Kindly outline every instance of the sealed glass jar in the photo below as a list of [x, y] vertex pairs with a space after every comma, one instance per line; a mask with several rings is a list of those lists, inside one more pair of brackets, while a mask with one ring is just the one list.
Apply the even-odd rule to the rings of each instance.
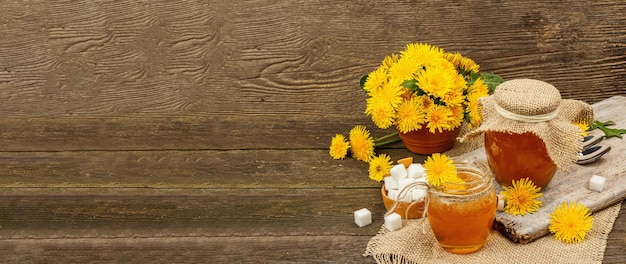
[[503, 82], [497, 86], [493, 95], [480, 99], [483, 121], [480, 127], [467, 133], [460, 141], [464, 142], [476, 138], [484, 133], [485, 150], [489, 165], [499, 183], [503, 185], [511, 185], [513, 181], [517, 181], [523, 178], [529, 178], [536, 186], [545, 187], [549, 183], [555, 174], [557, 168], [565, 170], [576, 161], [581, 150], [583, 137], [580, 128], [574, 123], [583, 123], [590, 124], [593, 120], [593, 107], [581, 101], [562, 99], [558, 89], [546, 82], [530, 79], [516, 79]]
[[482, 161], [472, 160], [473, 161], [455, 162], [458, 175], [465, 183], [443, 183], [440, 189], [433, 188], [429, 190], [427, 209], [427, 217], [433, 232], [440, 246], [448, 252], [459, 254], [466, 254], [474, 252], [483, 247], [490, 233], [495, 216], [497, 204], [497, 198], [493, 183], [492, 177], [486, 164]]
[[484, 137], [486, 154], [488, 163], [497, 181], [504, 185], [510, 186], [513, 181], [518, 181], [523, 178], [529, 178], [537, 186], [543, 188], [551, 181], [557, 169], [556, 165], [550, 158], [547, 152], [544, 142], [538, 137], [528, 132], [521, 134], [497, 132], [485, 132]]

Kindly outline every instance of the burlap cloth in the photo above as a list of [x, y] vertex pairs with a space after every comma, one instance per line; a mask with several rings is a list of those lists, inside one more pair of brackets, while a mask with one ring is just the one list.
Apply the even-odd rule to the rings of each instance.
[[528, 244], [515, 244], [493, 229], [485, 245], [481, 250], [474, 253], [465, 255], [459, 255], [446, 252], [438, 245], [427, 220], [423, 221], [419, 219], [404, 220], [402, 229], [392, 232], [388, 232], [383, 225], [376, 236], [369, 240], [364, 256], [372, 256], [379, 263], [494, 263], [602, 263], [608, 235], [619, 213], [621, 202], [594, 214], [594, 224], [582, 243], [576, 244], [566, 244], [555, 239], [553, 235], [547, 235]]

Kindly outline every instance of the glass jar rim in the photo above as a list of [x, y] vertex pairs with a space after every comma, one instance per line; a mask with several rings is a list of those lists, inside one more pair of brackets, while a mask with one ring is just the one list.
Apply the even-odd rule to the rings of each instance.
[[464, 198], [462, 197], [470, 198], [474, 196], [480, 196], [493, 185], [493, 177], [489, 168], [486, 162], [475, 158], [464, 160], [454, 161], [457, 171], [476, 176], [473, 180], [462, 182], [464, 183], [445, 182], [442, 184], [443, 188], [430, 188], [429, 192], [442, 197], [451, 197]]

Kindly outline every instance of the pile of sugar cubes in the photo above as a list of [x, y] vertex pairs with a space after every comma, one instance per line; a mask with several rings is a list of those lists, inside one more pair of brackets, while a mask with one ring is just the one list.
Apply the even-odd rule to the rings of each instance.
[[[417, 163], [412, 163], [407, 167], [403, 164], [398, 164], [392, 167], [390, 171], [390, 176], [384, 178], [385, 188], [387, 191], [387, 195], [390, 199], [401, 202], [406, 202], [419, 201], [424, 199], [428, 192], [427, 189], [428, 189], [423, 166]], [[422, 185], [415, 185], [414, 187], [404, 191], [402, 196], [399, 194], [408, 186], [419, 182], [425, 183]]]
[[[401, 202], [405, 202], [422, 201], [428, 193], [428, 189], [425, 174], [425, 170], [421, 164], [411, 162], [410, 164], [400, 163], [393, 166], [390, 170], [390, 176], [384, 178], [385, 188], [390, 199]], [[371, 213], [367, 208], [363, 208], [354, 212], [355, 223], [360, 227], [368, 225], [372, 223], [372, 218]], [[396, 213], [392, 213], [384, 216], [385, 226], [389, 231], [394, 231], [400, 229], [402, 226], [402, 219], [400, 215]], [[403, 191], [406, 187], [412, 185], [414, 185], [408, 189]], [[425, 184], [415, 184], [420, 182]]]

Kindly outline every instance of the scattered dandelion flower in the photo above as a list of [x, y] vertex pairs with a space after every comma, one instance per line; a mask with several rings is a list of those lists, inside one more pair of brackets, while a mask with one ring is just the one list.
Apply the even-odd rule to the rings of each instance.
[[542, 206], [542, 202], [535, 199], [543, 196], [540, 192], [541, 188], [537, 187], [529, 178], [524, 178], [517, 181], [513, 181], [511, 186], [503, 186], [504, 191], [500, 191], [500, 194], [507, 202], [503, 212], [514, 215], [523, 215], [527, 213], [532, 213], [538, 210]]
[[550, 218], [549, 231], [555, 234], [555, 238], [566, 243], [580, 243], [584, 239], [586, 234], [591, 228], [593, 224], [593, 219], [590, 215], [589, 208], [585, 207], [582, 203], [572, 202], [563, 202], [550, 214], [551, 220]]
[[375, 144], [373, 139], [370, 135], [370, 133], [365, 126], [358, 125], [350, 130], [349, 135], [349, 139], [350, 147], [352, 155], [355, 159], [367, 162], [371, 160], [374, 155], [374, 148]]
[[384, 154], [380, 154], [380, 155], [373, 158], [369, 163], [369, 178], [375, 181], [379, 182], [383, 180], [385, 176], [390, 175], [390, 169], [392, 168], [393, 164], [389, 155]]
[[346, 157], [347, 155], [348, 150], [350, 146], [349, 143], [344, 136], [340, 134], [337, 134], [332, 138], [329, 152], [330, 156], [334, 159], [342, 159]]
[[453, 183], [462, 183], [463, 181], [458, 177], [456, 167], [452, 159], [450, 159], [447, 155], [436, 153], [426, 159], [426, 160], [423, 164], [426, 176], [426, 179], [430, 186], [437, 188], [441, 186], [446, 182]]

